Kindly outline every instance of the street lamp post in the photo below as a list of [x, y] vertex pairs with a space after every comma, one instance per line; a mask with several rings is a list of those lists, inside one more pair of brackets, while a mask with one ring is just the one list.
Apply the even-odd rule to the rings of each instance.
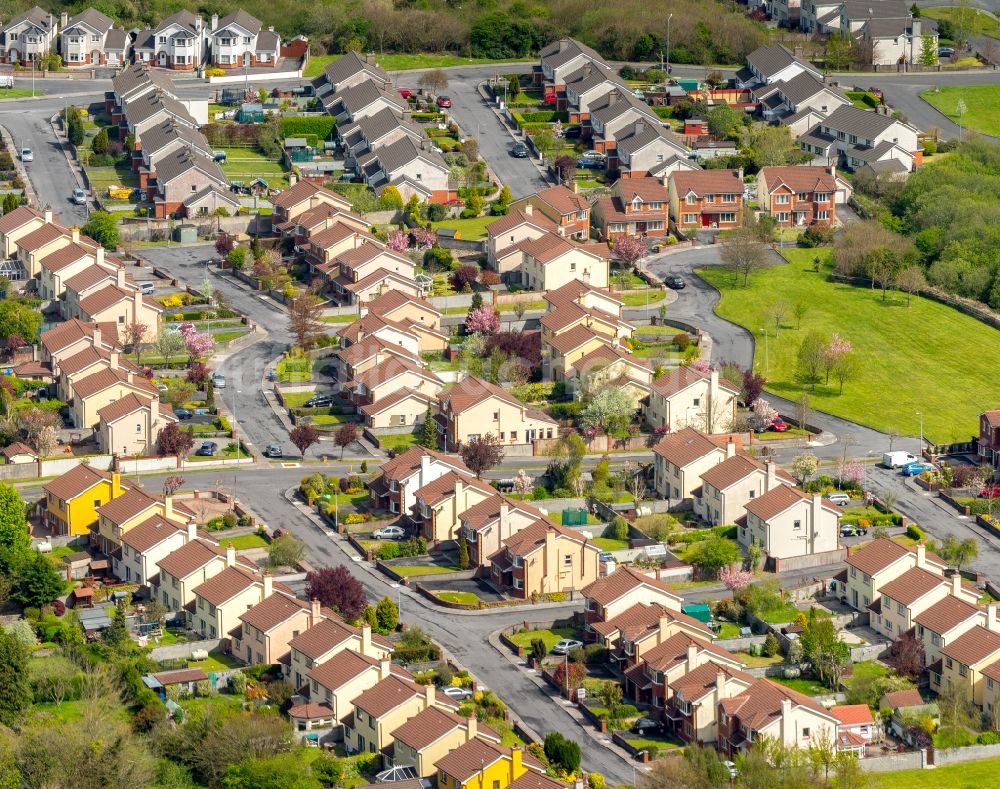
[[670, 25], [673, 13], [668, 14], [667, 26], [666, 49], [666, 59], [667, 73], [670, 74]]
[[920, 422], [920, 438], [918, 448], [918, 457], [922, 457], [923, 450], [924, 446], [923, 433], [923, 412], [915, 412], [919, 416]]
[[[238, 396], [241, 394], [241, 390], [234, 389], [233, 406], [233, 431], [236, 447], [236, 459], [239, 460], [241, 456], [241, 448], [239, 436], [239, 425], [237, 415]], [[237, 496], [237, 473], [234, 468], [233, 502], [234, 508]]]

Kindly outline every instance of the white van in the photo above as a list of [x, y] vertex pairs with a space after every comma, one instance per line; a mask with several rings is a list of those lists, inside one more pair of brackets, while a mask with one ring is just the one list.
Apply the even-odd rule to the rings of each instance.
[[909, 453], [904, 451], [884, 452], [882, 460], [882, 465], [886, 468], [893, 469], [902, 467], [916, 461], [916, 457]]
[[153, 282], [146, 281], [139, 284], [139, 289], [141, 294], [145, 295], [149, 295], [153, 294], [155, 290], [155, 286]]

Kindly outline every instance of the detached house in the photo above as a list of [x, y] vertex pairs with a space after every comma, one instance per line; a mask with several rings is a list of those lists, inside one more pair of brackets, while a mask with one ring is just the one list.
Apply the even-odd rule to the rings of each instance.
[[719, 378], [718, 370], [713, 369], [706, 373], [689, 366], [680, 366], [653, 381], [648, 401], [645, 407], [645, 420], [653, 427], [664, 427], [669, 431], [676, 431], [686, 427], [694, 427], [710, 434], [724, 433], [732, 428], [736, 413], [736, 402], [739, 392], [733, 385]]
[[500, 588], [508, 590], [513, 597], [530, 598], [553, 593], [574, 592], [592, 583], [599, 575], [599, 556], [601, 549], [582, 533], [550, 523], [537, 521], [531, 525], [504, 540], [501, 549], [489, 557], [493, 582]]
[[[979, 418], [978, 457], [995, 468], [1000, 468], [1000, 409], [982, 412]], [[0, 219], [1, 224], [4, 219]]]
[[494, 434], [502, 445], [530, 444], [536, 439], [550, 439], [558, 435], [558, 423], [542, 411], [528, 406], [518, 400], [506, 390], [492, 383], [473, 376], [468, 376], [439, 395], [441, 410], [437, 417], [439, 440], [448, 451], [454, 451], [461, 445], [489, 433]]
[[839, 548], [839, 520], [842, 510], [817, 493], [810, 495], [791, 485], [776, 485], [763, 494], [748, 501], [745, 506], [746, 514], [745, 519], [736, 519], [739, 527], [738, 541], [743, 547], [759, 543], [767, 557], [780, 563], [780, 559], [837, 552]]
[[739, 225], [742, 216], [744, 191], [742, 170], [708, 170], [686, 171], [679, 170], [670, 174], [668, 182], [671, 216], [681, 231], [695, 231], [700, 228], [713, 229], [733, 228]]
[[242, 66], [257, 67], [276, 65], [280, 52], [280, 38], [273, 28], [263, 29], [261, 21], [239, 8], [221, 19], [213, 14], [211, 30], [208, 34], [211, 47], [211, 65], [225, 69]]
[[715, 465], [736, 454], [736, 444], [731, 440], [722, 446], [703, 433], [691, 427], [685, 427], [677, 432], [668, 434], [653, 447], [654, 459], [654, 486], [658, 495], [676, 507], [684, 506], [693, 496], [693, 492], [700, 484], [700, 475]]
[[62, 14], [60, 22], [60, 51], [64, 65], [69, 67], [80, 66], [111, 65], [108, 61], [106, 45], [114, 27], [113, 20], [93, 8], [89, 8], [69, 19], [67, 14]]
[[594, 206], [594, 222], [605, 238], [610, 239], [623, 235], [644, 238], [664, 238], [668, 233], [669, 192], [658, 179], [650, 177], [637, 177], [618, 181], [614, 186], [611, 196], [598, 198]]
[[866, 20], [861, 28], [859, 37], [862, 50], [875, 66], [890, 66], [903, 63], [920, 64], [923, 50], [924, 37], [930, 38], [932, 51], [936, 53], [938, 49], [938, 36], [935, 30], [923, 30], [921, 19], [910, 16], [904, 18], [879, 18]]
[[464, 718], [453, 712], [436, 706], [430, 706], [415, 715], [392, 732], [394, 743], [388, 761], [393, 766], [406, 766], [414, 768], [419, 778], [433, 778], [438, 774], [437, 762], [453, 750], [473, 739], [480, 738], [499, 746], [502, 737], [486, 724], [479, 724], [475, 716]]
[[15, 16], [0, 28], [0, 38], [3, 42], [2, 57], [3, 62], [12, 64], [35, 62], [57, 50], [57, 27], [55, 17], [38, 6], [33, 7]]
[[530, 204], [534, 210], [539, 212], [549, 219], [559, 228], [557, 232], [564, 237], [584, 241], [588, 239], [590, 227], [590, 204], [573, 190], [562, 185], [549, 188], [515, 201], [511, 205], [511, 210], [519, 210]]
[[805, 166], [801, 167], [764, 167], [758, 175], [757, 197], [760, 208], [772, 216], [780, 227], [802, 226], [814, 224], [831, 227], [836, 224], [836, 206], [838, 193], [841, 189], [834, 166], [827, 168]]
[[[161, 21], [159, 25], [151, 30], [138, 33], [136, 49], [140, 59], [150, 61], [157, 67], [178, 70], [193, 70], [205, 61], [206, 41], [203, 21], [201, 17], [185, 10], [181, 10]], [[141, 53], [139, 42], [143, 42]]]

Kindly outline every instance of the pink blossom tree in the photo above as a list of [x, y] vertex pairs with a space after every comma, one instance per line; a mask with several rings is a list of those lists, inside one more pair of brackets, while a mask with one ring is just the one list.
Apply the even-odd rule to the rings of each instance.
[[691, 368], [701, 373], [706, 374], [710, 372], [711, 368], [709, 362], [703, 359], [698, 359], [693, 361], [690, 365]]
[[192, 358], [204, 357], [210, 354], [214, 349], [214, 339], [208, 334], [191, 331], [185, 334], [185, 344], [188, 351]]
[[620, 235], [615, 238], [612, 248], [613, 257], [630, 267], [634, 267], [647, 255], [647, 249], [643, 240], [634, 236]]
[[724, 586], [731, 591], [734, 595], [752, 582], [753, 578], [753, 574], [750, 570], [736, 569], [726, 566], [720, 570], [719, 577]]
[[409, 246], [409, 235], [400, 230], [394, 230], [389, 234], [387, 242], [387, 247], [394, 252], [401, 253], [406, 251]]
[[514, 492], [520, 495], [526, 495], [532, 492], [533, 488], [533, 478], [522, 469], [517, 472], [513, 479], [513, 484]]
[[480, 333], [488, 335], [496, 334], [500, 329], [500, 319], [498, 315], [491, 306], [483, 305], [483, 306], [470, 310], [466, 319], [466, 328], [471, 333]]
[[866, 470], [863, 464], [857, 461], [848, 461], [839, 465], [839, 477], [842, 482], [846, 482], [861, 483], [865, 478], [866, 474]]
[[847, 339], [842, 337], [837, 333], [833, 333], [830, 340], [823, 349], [821, 361], [825, 372], [826, 382], [828, 385], [831, 372], [840, 360], [852, 352], [853, 348], [852, 343]]
[[759, 397], [754, 402], [753, 409], [750, 418], [751, 428], [758, 432], [762, 432], [770, 428], [774, 420], [779, 414], [770, 404], [766, 399]]

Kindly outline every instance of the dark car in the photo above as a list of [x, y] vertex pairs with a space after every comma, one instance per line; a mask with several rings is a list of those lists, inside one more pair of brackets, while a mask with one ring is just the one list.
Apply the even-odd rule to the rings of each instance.
[[939, 58], [952, 58], [955, 54], [955, 48], [948, 46], [943, 46], [938, 48], [938, 54]]
[[577, 125], [575, 126], [570, 126], [565, 129], [564, 134], [564, 139], [574, 139], [582, 137], [582, 126]]
[[511, 155], [516, 158], [527, 158], [529, 154], [528, 148], [525, 143], [517, 142], [511, 147]]
[[336, 401], [336, 397], [332, 395], [316, 395], [308, 400], [304, 405], [305, 408], [326, 407], [331, 405]]
[[205, 441], [199, 448], [196, 453], [197, 456], [210, 457], [214, 456], [218, 449], [218, 445], [214, 442], [210, 441]]
[[446, 96], [439, 96], [437, 99], [437, 106], [440, 108], [452, 108], [452, 101], [450, 97]]
[[596, 158], [586, 157], [578, 160], [577, 163], [578, 168], [582, 169], [597, 170], [601, 170], [605, 169], [605, 160]]
[[178, 419], [184, 420], [189, 419], [193, 416], [192, 411], [184, 408], [178, 408], [174, 410], [174, 412]]
[[667, 276], [664, 280], [664, 282], [669, 289], [680, 290], [685, 288], [686, 284], [684, 280], [681, 276], [674, 274]]

